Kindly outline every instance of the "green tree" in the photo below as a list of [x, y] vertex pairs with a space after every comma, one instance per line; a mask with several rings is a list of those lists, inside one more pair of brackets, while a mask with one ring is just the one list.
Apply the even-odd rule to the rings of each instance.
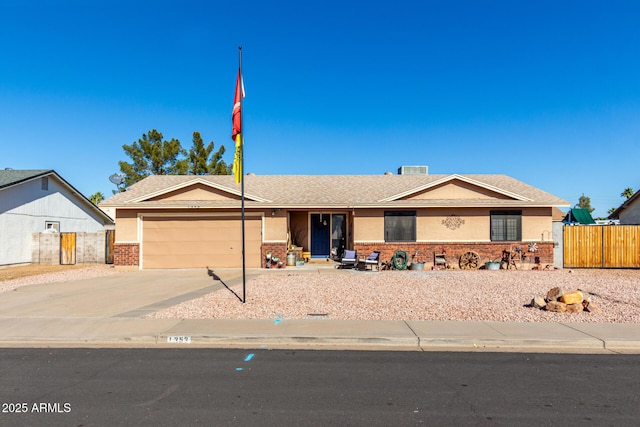
[[89, 198], [90, 201], [97, 206], [97, 205], [103, 201], [104, 201], [104, 196], [101, 192], [97, 192], [92, 195]]
[[592, 208], [590, 202], [590, 198], [583, 194], [580, 197], [578, 203], [573, 207], [578, 208], [587, 209], [589, 213], [593, 212], [596, 208]]
[[189, 167], [188, 160], [179, 158], [187, 154], [181, 145], [179, 140], [173, 138], [169, 141], [163, 140], [163, 134], [154, 129], [141, 136], [143, 137], [129, 145], [123, 145], [124, 152], [131, 158], [132, 163], [128, 163], [123, 161], [119, 162], [120, 170], [125, 174], [125, 185], [129, 186], [150, 175], [177, 175], [186, 174]]
[[621, 197], [626, 197], [624, 198], [629, 199], [634, 194], [634, 190], [630, 187], [629, 187], [625, 189], [624, 190], [621, 194]]
[[230, 169], [222, 159], [222, 155], [226, 152], [223, 144], [218, 151], [213, 152], [215, 142], [211, 141], [205, 146], [200, 133], [196, 131], [193, 134], [192, 146], [189, 150], [188, 157], [189, 166], [188, 167], [188, 174], [197, 175], [215, 174], [216, 175], [226, 175], [230, 174]]
[[615, 212], [617, 208], [611, 208], [606, 212], [610, 215], [614, 212]]
[[227, 164], [223, 159], [222, 161], [222, 155], [226, 152], [225, 148], [222, 144], [220, 148], [217, 152], [213, 153], [209, 166], [210, 173], [214, 175], [231, 175], [232, 170], [231, 166]]

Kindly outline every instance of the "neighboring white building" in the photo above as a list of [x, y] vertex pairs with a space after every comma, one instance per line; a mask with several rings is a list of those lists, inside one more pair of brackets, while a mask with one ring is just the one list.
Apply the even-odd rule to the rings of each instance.
[[619, 225], [640, 225], [640, 191], [638, 191], [620, 205], [608, 218], [612, 220], [619, 219]]
[[7, 265], [28, 263], [32, 262], [32, 234], [39, 232], [95, 232], [103, 230], [114, 223], [112, 219], [53, 170], [21, 170], [5, 169], [0, 171], [0, 265]]

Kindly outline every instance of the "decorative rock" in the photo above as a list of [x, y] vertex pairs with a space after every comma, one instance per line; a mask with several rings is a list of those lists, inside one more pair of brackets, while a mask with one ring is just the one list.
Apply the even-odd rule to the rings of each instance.
[[584, 300], [582, 292], [578, 291], [572, 291], [574, 292], [565, 293], [560, 297], [560, 301], [566, 304], [581, 304]]
[[563, 294], [562, 290], [558, 287], [554, 287], [547, 292], [546, 300], [547, 302], [552, 301], [557, 301]]
[[583, 302], [586, 301], [590, 301], [591, 297], [591, 295], [587, 292], [583, 290], [579, 289], [578, 289], [583, 295]]
[[561, 313], [566, 311], [566, 309], [567, 305], [565, 303], [557, 301], [548, 301], [545, 308], [548, 311]]
[[596, 313], [600, 312], [600, 310], [593, 302], [585, 300], [584, 302], [583, 300], [583, 307], [584, 311], [591, 313]]
[[571, 313], [577, 313], [582, 312], [584, 308], [583, 307], [581, 303], [576, 303], [572, 304], [567, 304], [566, 307], [566, 312]]
[[544, 309], [545, 308], [547, 303], [546, 303], [545, 299], [539, 296], [536, 296], [531, 302], [531, 306], [535, 308], [542, 309]]

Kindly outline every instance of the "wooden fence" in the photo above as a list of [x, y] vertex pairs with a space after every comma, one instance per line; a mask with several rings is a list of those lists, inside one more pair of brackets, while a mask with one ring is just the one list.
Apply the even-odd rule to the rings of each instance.
[[563, 230], [564, 256], [564, 268], [640, 268], [640, 226], [625, 226], [589, 225], [587, 226], [565, 226]]
[[76, 264], [76, 233], [72, 232], [68, 232], [64, 233], [60, 233], [60, 265], [72, 265]]
[[105, 246], [106, 258], [106, 264], [114, 264], [114, 254], [115, 234], [115, 230], [106, 230], [106, 242]]

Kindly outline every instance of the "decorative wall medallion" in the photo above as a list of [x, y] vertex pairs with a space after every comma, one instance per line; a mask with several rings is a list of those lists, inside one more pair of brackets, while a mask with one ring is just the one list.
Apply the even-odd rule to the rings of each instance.
[[447, 219], [442, 220], [442, 224], [446, 226], [449, 229], [454, 230], [460, 228], [465, 222], [466, 221], [458, 217], [454, 214], [453, 214], [446, 218]]

